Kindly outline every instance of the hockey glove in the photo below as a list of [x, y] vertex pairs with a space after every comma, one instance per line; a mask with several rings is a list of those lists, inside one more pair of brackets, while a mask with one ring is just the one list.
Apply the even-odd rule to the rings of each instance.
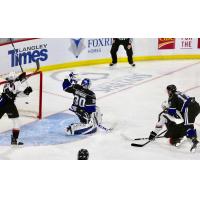
[[32, 92], [33, 92], [32, 88], [30, 87], [28, 87], [24, 90], [24, 94], [28, 95]]
[[196, 129], [191, 128], [186, 131], [186, 136], [189, 138], [196, 138], [197, 136]]
[[155, 140], [155, 138], [157, 135], [155, 132], [151, 131], [149, 138], [149, 140]]
[[22, 81], [26, 80], [26, 72], [21, 73], [17, 78], [16, 81], [24, 82]]
[[69, 77], [70, 83], [75, 84], [79, 83], [78, 82], [78, 74], [74, 74], [72, 71], [69, 75]]

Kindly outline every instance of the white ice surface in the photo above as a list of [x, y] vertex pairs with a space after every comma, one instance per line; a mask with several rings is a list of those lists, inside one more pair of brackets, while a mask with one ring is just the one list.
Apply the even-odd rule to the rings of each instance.
[[[190, 141], [185, 142], [179, 149], [169, 145], [167, 139], [160, 139], [141, 148], [131, 147], [131, 141], [126, 140], [121, 134], [131, 138], [142, 137], [147, 137], [154, 128], [159, 112], [161, 112], [161, 103], [168, 98], [165, 89], [168, 84], [176, 84], [179, 90], [186, 91], [188, 95], [195, 96], [200, 103], [199, 91], [200, 91], [200, 60], [183, 60], [181, 61], [156, 61], [140, 62], [136, 63], [136, 68], [131, 68], [127, 63], [119, 64], [111, 69], [106, 65], [102, 65], [69, 69], [44, 73], [44, 89], [43, 108], [44, 122], [53, 114], [58, 113], [62, 113], [71, 114], [68, 110], [72, 102], [72, 95], [62, 92], [62, 81], [69, 71], [73, 71], [79, 73], [81, 78], [87, 77], [93, 80], [92, 90], [96, 91], [97, 103], [104, 115], [103, 118], [105, 127], [115, 127], [111, 133], [107, 134], [101, 129], [95, 134], [88, 137], [77, 139], [73, 141], [60, 144], [51, 144], [46, 145], [40, 144], [40, 139], [36, 138], [38, 145], [26, 145], [22, 147], [11, 147], [5, 144], [0, 146], [0, 159], [76, 159], [78, 150], [82, 148], [87, 148], [90, 153], [90, 159], [184, 159], [200, 159], [200, 148], [195, 154], [189, 153], [190, 145]], [[10, 132], [4, 132], [12, 128], [10, 121], [4, 117], [0, 122], [0, 133], [3, 138], [5, 134], [10, 137]], [[21, 118], [22, 124], [30, 123], [27, 127], [33, 128], [30, 122], [34, 119]], [[196, 127], [198, 130], [200, 123], [198, 117], [196, 121]], [[41, 130], [48, 129], [48, 127], [42, 127]], [[27, 132], [26, 139], [30, 138]], [[53, 125], [59, 128], [57, 123]], [[51, 129], [52, 132], [57, 130]], [[30, 136], [33, 138], [34, 134]]]

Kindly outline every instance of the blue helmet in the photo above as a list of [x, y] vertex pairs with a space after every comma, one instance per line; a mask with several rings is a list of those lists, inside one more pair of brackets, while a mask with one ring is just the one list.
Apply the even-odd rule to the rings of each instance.
[[82, 88], [89, 89], [91, 85], [91, 80], [87, 78], [86, 78], [82, 80], [81, 85], [84, 87]]

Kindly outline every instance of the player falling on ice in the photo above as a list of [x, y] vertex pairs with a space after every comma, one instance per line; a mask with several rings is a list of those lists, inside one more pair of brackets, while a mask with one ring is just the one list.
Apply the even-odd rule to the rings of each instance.
[[165, 124], [167, 130], [164, 136], [164, 137], [169, 138], [169, 143], [177, 147], [186, 139], [185, 134], [185, 130], [184, 121], [182, 116], [180, 112], [178, 110], [172, 117], [169, 113], [168, 115], [168, 111], [169, 105], [167, 101], [164, 101], [162, 105], [162, 107], [163, 111], [159, 114], [158, 121], [156, 124], [154, 131], [151, 132], [149, 138], [149, 140], [154, 140], [157, 135], [162, 129]]
[[[194, 128], [194, 123], [197, 116], [200, 112], [200, 107], [198, 103], [196, 102], [194, 97], [190, 97], [178, 91], [175, 85], [168, 85], [166, 89], [169, 97], [168, 102], [169, 106], [166, 111], [170, 116], [175, 117], [177, 114], [177, 112], [180, 112], [183, 119], [184, 119], [184, 123], [183, 124], [185, 133], [184, 134], [187, 138], [191, 139], [192, 143], [191, 149], [190, 150], [191, 152], [195, 152], [198, 144], [199, 142], [197, 139], [197, 134], [195, 129]], [[156, 137], [156, 133], [155, 132], [151, 132], [150, 139], [154, 139]]]
[[20, 81], [21, 82], [25, 80], [26, 78], [26, 73], [24, 72], [17, 77], [15, 73], [16, 72], [11, 72], [6, 79], [7, 81], [4, 86], [2, 94], [0, 94], [0, 120], [4, 114], [7, 114], [9, 119], [11, 119], [13, 123], [13, 126], [11, 138], [11, 144], [14, 145], [23, 145], [23, 143], [22, 142], [18, 142], [18, 138], [20, 130], [19, 115], [19, 113], [15, 103], [16, 98], [20, 97], [24, 97], [29, 95], [32, 91], [32, 88], [28, 86], [27, 87], [24, 91], [20, 91], [16, 83], [16, 82]]
[[166, 89], [167, 89], [168, 97], [169, 95], [168, 102], [169, 104], [168, 113], [173, 116], [176, 112], [177, 109], [181, 114], [184, 119], [184, 125], [186, 129], [186, 134], [187, 138], [190, 138], [193, 144], [192, 145], [191, 150], [192, 152], [196, 150], [197, 144], [200, 142], [197, 140], [197, 136], [196, 129], [194, 129], [194, 123], [197, 116], [200, 112], [200, 108], [199, 103], [197, 103], [194, 97], [190, 97], [183, 93], [179, 91], [177, 91], [177, 89], [175, 85], [168, 85]]
[[82, 80], [81, 84], [78, 84], [77, 74], [72, 73], [68, 74], [70, 75], [64, 80], [63, 85], [63, 90], [66, 92], [71, 93], [75, 96], [74, 97], [73, 103], [70, 109], [72, 111], [77, 115], [80, 121], [79, 123], [74, 123], [67, 127], [66, 130], [67, 135], [82, 135], [94, 133], [97, 131], [97, 127], [102, 121], [102, 114], [101, 114], [99, 109], [96, 105], [96, 96], [94, 92], [90, 90], [91, 83], [90, 79], [86, 78]]

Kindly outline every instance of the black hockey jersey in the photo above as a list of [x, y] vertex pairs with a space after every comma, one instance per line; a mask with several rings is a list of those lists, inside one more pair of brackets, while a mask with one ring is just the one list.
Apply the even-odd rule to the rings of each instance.
[[114, 38], [112, 39], [116, 40], [127, 43], [127, 44], [131, 44], [133, 40], [132, 38]]
[[3, 90], [2, 94], [0, 96], [0, 106], [4, 104], [14, 103], [15, 100], [17, 95], [15, 84], [13, 82], [9, 82], [5, 84]]
[[167, 109], [159, 114], [158, 121], [155, 128], [154, 132], [157, 134], [160, 132], [164, 125], [166, 126], [167, 130], [165, 137], [171, 137], [176, 138], [183, 137], [185, 134], [184, 120], [183, 119], [180, 112], [178, 111], [176, 111], [176, 115], [172, 116], [168, 114]]
[[184, 121], [179, 111], [176, 111], [176, 115], [173, 116], [173, 117], [168, 114], [167, 110], [165, 110], [161, 112], [158, 117], [158, 125], [159, 123], [162, 127], [165, 124], [168, 130], [170, 128], [168, 127], [175, 126], [178, 124], [182, 124]]
[[71, 84], [69, 80], [67, 79], [65, 79], [63, 83], [63, 90], [74, 95], [74, 98], [72, 106], [74, 106], [79, 109], [81, 109], [89, 113], [95, 112], [96, 110], [96, 97], [94, 92], [88, 89], [83, 88], [81, 85], [77, 84]]
[[176, 109], [182, 113], [184, 113], [186, 108], [189, 106], [190, 102], [194, 100], [195, 99], [188, 96], [181, 92], [178, 91], [176, 92], [170, 97], [169, 98], [168, 100], [170, 108], [168, 109], [174, 110], [172, 109]]

